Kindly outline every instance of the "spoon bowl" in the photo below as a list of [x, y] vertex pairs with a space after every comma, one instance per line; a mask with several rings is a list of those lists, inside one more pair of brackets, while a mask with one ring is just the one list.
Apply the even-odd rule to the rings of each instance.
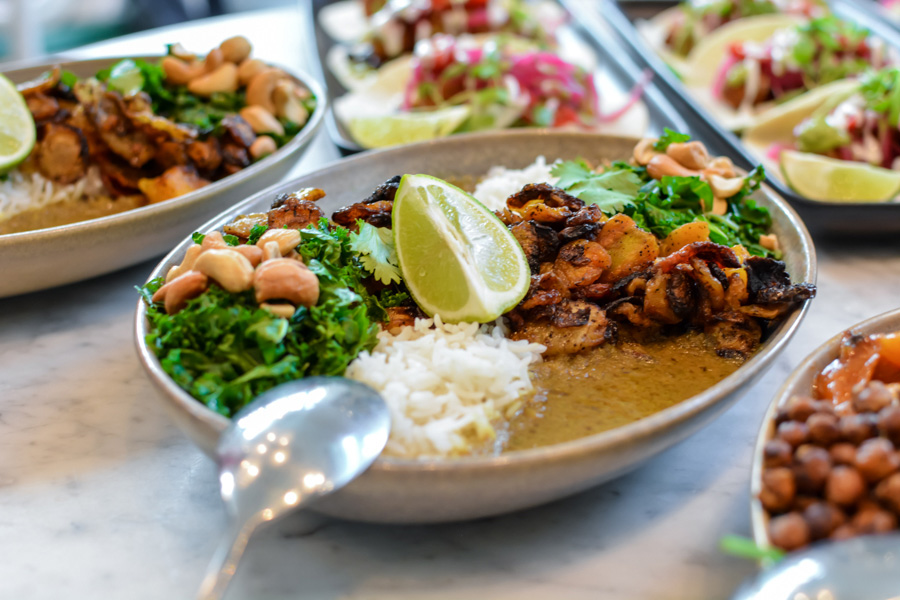
[[223, 540], [211, 562], [198, 597], [205, 599], [220, 598], [236, 569], [237, 563], [252, 533], [260, 524], [278, 518], [342, 487], [364, 472], [380, 454], [386, 444], [390, 429], [390, 412], [379, 394], [364, 384], [339, 377], [311, 377], [280, 385], [265, 392], [235, 415], [227, 429], [221, 435], [217, 448], [220, 477], [220, 491], [232, 521], [231, 534]]

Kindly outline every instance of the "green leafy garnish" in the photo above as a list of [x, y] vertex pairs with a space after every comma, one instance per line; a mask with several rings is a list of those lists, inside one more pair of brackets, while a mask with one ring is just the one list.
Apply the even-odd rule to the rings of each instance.
[[721, 538], [720, 543], [720, 550], [724, 553], [732, 556], [759, 561], [766, 561], [772, 563], [778, 562], [784, 558], [786, 552], [774, 547], [761, 547], [752, 540], [738, 535], [726, 535]]
[[350, 233], [351, 248], [359, 254], [360, 263], [368, 272], [372, 273], [375, 279], [383, 284], [397, 283], [401, 282], [398, 259], [394, 245], [392, 231], [388, 228], [375, 227], [359, 219], [358, 223], [359, 233]]
[[376, 342], [377, 324], [385, 315], [382, 301], [393, 301], [400, 292], [393, 290], [383, 298], [369, 294], [360, 280], [361, 272], [356, 254], [351, 248], [347, 230], [339, 227], [330, 229], [325, 219], [316, 227], [303, 230], [298, 250], [310, 270], [318, 276], [320, 290], [318, 302], [312, 308], [299, 307], [290, 319], [281, 318], [259, 307], [252, 291], [232, 295], [215, 284], [177, 313], [168, 316], [160, 305], [152, 303], [151, 296], [164, 282], [159, 277], [139, 289], [148, 306], [147, 314], [151, 327], [146, 342], [159, 358], [162, 367], [178, 385], [215, 411], [229, 417], [261, 393], [281, 383], [313, 375], [342, 375], [349, 363], [363, 350], [371, 350]]
[[866, 103], [866, 107], [877, 113], [887, 116], [889, 124], [893, 127], [897, 127], [900, 120], [900, 68], [894, 67], [888, 67], [867, 77], [863, 81], [860, 90]]
[[653, 149], [658, 152], [665, 152], [669, 145], [673, 143], [683, 143], [690, 140], [690, 135], [674, 131], [665, 126], [663, 135], [653, 144]]
[[260, 223], [256, 223], [251, 229], [248, 237], [247, 244], [250, 245], [255, 245], [263, 234], [268, 230], [268, 226]]
[[635, 198], [643, 183], [638, 175], [628, 170], [611, 170], [600, 173], [595, 172], [582, 160], [559, 163], [552, 168], [551, 172], [554, 176], [559, 178], [558, 186], [588, 203], [597, 205], [606, 213], [623, 212], [626, 206], [632, 205]]

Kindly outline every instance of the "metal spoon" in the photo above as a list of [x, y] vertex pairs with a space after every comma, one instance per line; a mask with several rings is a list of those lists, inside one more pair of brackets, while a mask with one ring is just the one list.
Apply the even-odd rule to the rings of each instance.
[[842, 541], [819, 544], [805, 551], [793, 553], [774, 566], [764, 571], [737, 591], [731, 600], [900, 600], [900, 534], [884, 534], [873, 536], [865, 536]]
[[231, 518], [231, 527], [214, 554], [198, 593], [200, 600], [215, 600], [222, 597], [251, 535], [260, 524], [276, 519], [342, 487], [364, 472], [379, 455], [387, 442], [390, 426], [390, 414], [382, 398], [371, 388], [358, 382], [338, 377], [313, 377], [280, 385], [262, 394], [238, 413], [220, 437], [217, 450], [220, 475], [220, 491]]

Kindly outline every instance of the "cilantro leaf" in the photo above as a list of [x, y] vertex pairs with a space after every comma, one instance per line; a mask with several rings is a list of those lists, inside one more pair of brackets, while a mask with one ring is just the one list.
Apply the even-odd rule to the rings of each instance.
[[551, 174], [559, 178], [557, 186], [578, 197], [588, 204], [595, 204], [606, 213], [617, 212], [622, 212], [626, 206], [631, 205], [642, 185], [642, 181], [638, 175], [630, 171], [624, 170], [610, 170], [600, 173], [593, 172], [583, 160], [560, 162], [552, 168]]
[[358, 220], [359, 232], [350, 234], [350, 248], [358, 254], [361, 265], [374, 276], [376, 280], [384, 284], [399, 283], [401, 279], [396, 251], [394, 247], [391, 229], [385, 228], [379, 228]]
[[653, 144], [653, 149], [659, 152], [665, 152], [669, 145], [673, 143], [682, 143], [690, 140], [690, 135], [674, 131], [665, 126], [663, 135]]

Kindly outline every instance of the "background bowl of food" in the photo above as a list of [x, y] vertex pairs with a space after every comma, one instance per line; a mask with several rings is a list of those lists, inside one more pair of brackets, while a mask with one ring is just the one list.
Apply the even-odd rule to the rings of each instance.
[[[696, 431], [730, 406], [759, 377], [795, 331], [805, 313], [809, 286], [791, 284], [797, 310], [780, 312], [784, 317], [767, 332], [758, 349], [744, 358], [723, 359], [716, 350], [679, 346], [682, 362], [669, 374], [657, 374], [652, 387], [638, 378], [618, 377], [631, 382], [605, 393], [587, 392], [563, 411], [542, 413], [543, 402], [508, 404], [504, 408], [515, 412], [491, 445], [464, 453], [415, 458], [415, 442], [394, 445], [360, 478], [314, 509], [327, 514], [362, 521], [402, 523], [453, 521], [499, 514], [559, 499], [620, 475]], [[218, 231], [240, 216], [267, 210], [276, 196], [282, 194], [271, 211], [252, 218], [276, 218], [300, 198], [313, 198], [310, 188], [322, 188], [328, 195], [314, 204], [326, 214], [333, 214], [338, 224], [378, 210], [392, 182], [380, 187], [365, 203], [360, 201], [381, 183], [397, 174], [423, 173], [447, 178], [471, 189], [495, 165], [523, 171], [492, 173], [492, 181], [502, 180], [514, 190], [547, 177], [549, 168], [536, 158], [605, 162], [632, 159], [638, 139], [583, 133], [508, 131], [456, 137], [357, 156], [261, 192], [198, 228], [200, 232]], [[229, 419], [193, 398], [164, 370], [156, 351], [161, 338], [149, 325], [147, 305], [141, 300], [136, 315], [136, 340], [139, 356], [177, 424], [211, 457], [219, 435]], [[778, 238], [786, 269], [794, 283], [815, 281], [815, 254], [804, 225], [782, 200], [763, 187], [752, 194], [752, 201], [771, 212], [771, 234]], [[613, 344], [601, 346], [596, 354], [549, 356], [535, 368], [556, 371], [556, 389], [573, 389], [571, 373], [603, 379], [602, 368], [623, 371], [617, 360], [627, 356], [637, 362], [661, 363], [652, 342], [632, 339], [621, 354]], [[497, 187], [493, 192], [481, 189], [475, 194], [511, 224], [517, 219], [511, 214], [524, 209], [547, 215], [549, 198], [573, 198], [553, 187], [533, 186], [524, 193], [543, 197], [540, 201], [519, 196], [516, 209]], [[631, 218], [620, 215], [605, 222], [605, 231], [633, 256], [659, 244], [650, 233], [635, 227]], [[528, 327], [529, 312], [508, 341], [495, 329], [479, 341], [496, 347], [514, 343], [520, 358], [534, 350], [529, 342], [539, 338], [548, 348], [558, 341]], [[569, 162], [556, 182], [576, 194], [579, 185], [593, 186], [608, 201], [617, 201], [602, 191], [611, 179], [597, 180], [585, 163]], [[347, 371], [362, 371], [362, 379], [376, 386], [388, 385], [395, 375], [387, 363], [358, 362]], [[160, 278], [181, 265], [189, 248], [198, 253], [203, 245], [187, 239], [171, 252], [151, 275]], [[645, 143], [638, 147], [638, 160], [654, 171], [662, 164], [677, 169], [668, 154]], [[714, 365], [732, 365], [701, 387], [685, 393], [684, 384], [706, 369], [701, 356], [708, 356]], [[596, 226], [584, 221], [583, 229], [537, 230], [553, 237], [596, 234]], [[662, 388], [681, 388], [683, 396], [660, 406], [651, 399]], [[622, 182], [644, 169], [622, 164], [613, 178]], [[394, 433], [407, 436], [406, 413], [395, 412]], [[578, 304], [571, 314], [592, 323], [596, 312]], [[501, 369], [487, 368], [502, 378], [523, 363], [512, 360]], [[529, 258], [537, 251], [525, 236], [519, 240]], [[402, 329], [411, 339], [426, 333], [409, 327]], [[562, 343], [581, 344], [585, 339], [562, 336]], [[601, 282], [593, 289], [598, 295], [611, 289]], [[623, 296], [614, 310], [630, 311]], [[571, 247], [594, 248], [584, 241], [574, 240]], [[220, 244], [219, 234], [214, 234], [206, 243]], [[448, 338], [466, 333], [445, 329]], [[583, 217], [598, 212], [584, 206]], [[547, 394], [560, 396], [548, 383]], [[674, 269], [677, 252], [668, 255]], [[379, 372], [386, 383], [371, 380]], [[635, 393], [645, 400], [628, 402]], [[287, 216], [300, 214], [296, 205]], [[483, 372], [472, 380], [485, 381]]]
[[776, 395], [766, 415], [757, 442], [751, 478], [751, 513], [753, 532], [757, 544], [792, 551], [822, 540], [838, 540], [865, 534], [883, 533], [897, 529], [900, 499], [900, 384], [900, 310], [895, 310], [859, 323], [820, 346], [795, 369]]
[[[249, 57], [250, 45], [242, 38], [233, 38], [203, 57], [195, 57], [174, 45], [169, 55], [54, 62], [3, 73], [21, 89], [37, 126], [37, 143], [25, 161], [8, 171], [0, 185], [0, 254], [6, 276], [0, 286], [0, 297], [40, 290], [111, 272], [163, 253], [187, 233], [187, 224], [205, 219], [266, 184], [282, 178], [302, 154], [322, 122], [326, 100], [318, 83], [306, 74], [289, 72]], [[170, 118], [160, 118], [163, 103]], [[283, 95], [276, 110], [274, 97]], [[99, 83], [89, 80], [99, 75], [104, 80]]]

